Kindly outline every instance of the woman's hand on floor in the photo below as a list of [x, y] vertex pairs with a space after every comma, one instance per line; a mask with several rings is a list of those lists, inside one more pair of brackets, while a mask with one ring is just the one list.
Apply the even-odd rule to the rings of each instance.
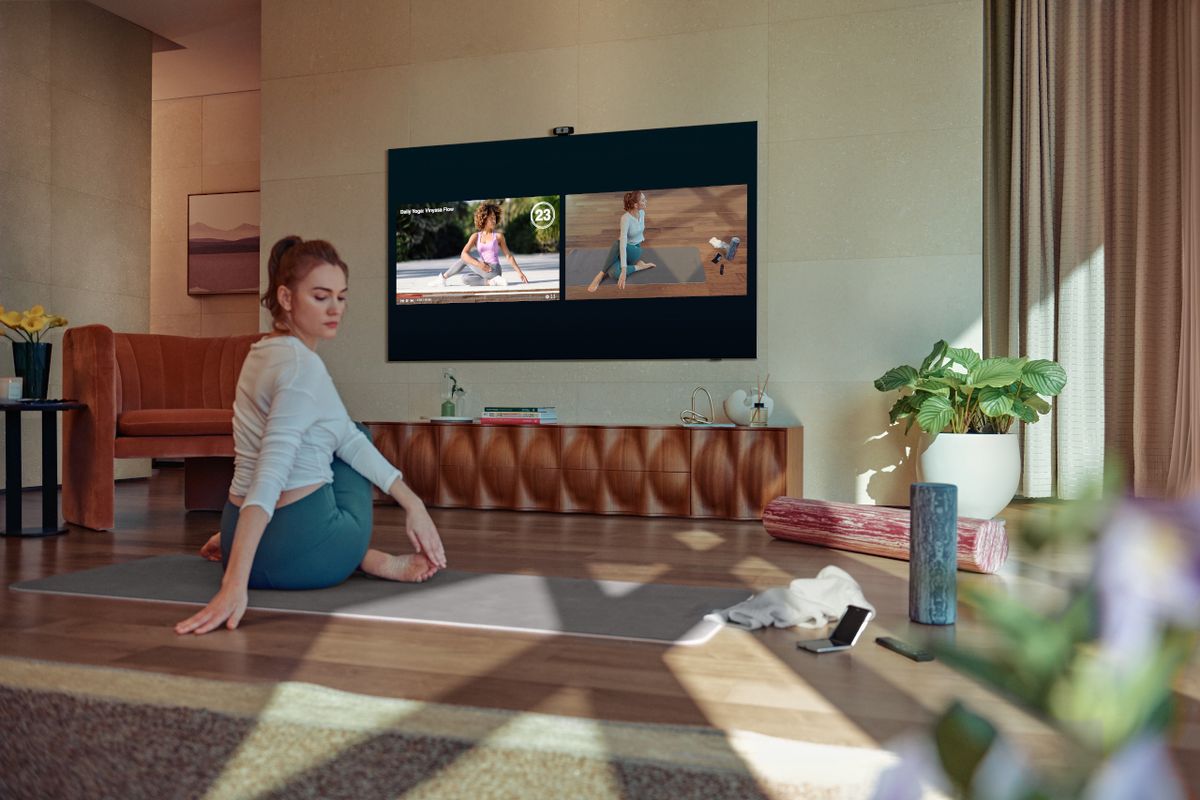
[[617, 284], [619, 289], [624, 289], [626, 282], [626, 270], [623, 269], [620, 274], [620, 276]]
[[227, 586], [223, 584], [219, 591], [203, 610], [176, 625], [175, 630], [177, 634], [195, 633], [199, 635], [212, 631], [224, 622], [231, 631], [238, 626], [246, 610], [248, 603], [248, 589], [244, 587]]
[[221, 534], [217, 532], [204, 544], [200, 550], [200, 555], [209, 561], [220, 562], [221, 558], [220, 538]]
[[422, 507], [406, 510], [406, 532], [416, 551], [423, 554], [436, 566], [440, 568], [446, 568], [446, 561], [444, 547], [436, 527], [426, 509]]

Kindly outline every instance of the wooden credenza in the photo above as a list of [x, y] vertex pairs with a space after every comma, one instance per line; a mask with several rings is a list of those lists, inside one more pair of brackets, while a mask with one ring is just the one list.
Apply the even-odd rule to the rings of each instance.
[[[767, 503], [781, 495], [802, 496], [802, 427], [725, 428], [637, 425], [492, 425], [422, 422], [367, 422], [379, 451], [401, 469], [408, 484], [428, 506], [759, 520]], [[378, 491], [376, 501], [391, 501]]]

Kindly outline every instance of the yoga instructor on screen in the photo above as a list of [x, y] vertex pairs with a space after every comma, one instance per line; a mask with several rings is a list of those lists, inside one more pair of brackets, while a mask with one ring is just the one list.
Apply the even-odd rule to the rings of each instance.
[[[485, 202], [479, 205], [474, 214], [476, 232], [471, 235], [461, 251], [459, 259], [445, 272], [435, 276], [430, 285], [446, 286], [446, 280], [467, 267], [488, 286], [507, 286], [507, 279], [503, 277], [500, 261], [501, 250], [523, 283], [529, 283], [529, 279], [520, 268], [515, 258], [509, 250], [503, 235], [497, 229], [501, 221], [502, 211], [500, 204]], [[478, 260], [470, 254], [473, 249], [479, 254]]]
[[[174, 626], [177, 634], [206, 633], [224, 624], [236, 629], [248, 605], [248, 589], [315, 589], [340, 584], [358, 568], [371, 575], [395, 581], [422, 582], [447, 564], [437, 529], [422, 502], [403, 481], [401, 473], [376, 450], [364, 428], [352, 422], [320, 357], [315, 352], [318, 342], [335, 338], [345, 310], [348, 268], [328, 242], [288, 236], [273, 245], [268, 264], [269, 286], [261, 301], [274, 317], [273, 331], [251, 347], [239, 375], [234, 404], [235, 471], [219, 531], [201, 549], [202, 556], [223, 562], [224, 574], [219, 591], [203, 610]], [[406, 531], [417, 553], [396, 557], [368, 547], [372, 532], [372, 483], [393, 497], [406, 511]]]
[[619, 237], [610, 248], [604, 262], [604, 268], [597, 274], [586, 291], [595, 292], [606, 275], [616, 278], [618, 289], [625, 289], [627, 272], [635, 272], [652, 268], [656, 265], [641, 260], [642, 244], [644, 240], [646, 197], [644, 192], [635, 191], [625, 193], [623, 197], [624, 212], [619, 221]]

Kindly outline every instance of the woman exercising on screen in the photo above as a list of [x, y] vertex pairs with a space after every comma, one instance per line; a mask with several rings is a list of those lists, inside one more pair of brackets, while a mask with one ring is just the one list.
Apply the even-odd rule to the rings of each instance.
[[[501, 220], [502, 209], [497, 203], [482, 203], [475, 211], [474, 220], [476, 231], [467, 241], [457, 261], [447, 271], [436, 276], [431, 283], [435, 285], [445, 286], [448, 279], [466, 267], [482, 279], [486, 285], [507, 286], [507, 281], [502, 274], [499, 253], [501, 249], [522, 282], [528, 283], [529, 279], [522, 271], [508, 248], [503, 235], [496, 230]], [[481, 257], [477, 259], [470, 254], [473, 247]]]
[[[223, 624], [236, 629], [247, 607], [249, 589], [315, 589], [340, 584], [357, 569], [387, 580], [422, 582], [447, 565], [440, 536], [423, 503], [402, 480], [401, 473], [376, 450], [363, 427], [352, 422], [320, 357], [314, 352], [319, 341], [335, 339], [345, 309], [348, 269], [329, 242], [290, 236], [273, 245], [268, 265], [269, 287], [261, 302], [274, 316], [273, 332], [251, 346], [237, 381], [233, 421], [235, 471], [219, 532], [201, 550], [202, 555], [225, 565], [220, 590], [203, 610], [174, 626], [178, 634], [209, 632]], [[373, 484], [392, 496], [406, 511], [406, 531], [417, 553], [397, 557], [371, 548]]]
[[595, 292], [606, 275], [616, 279], [618, 288], [625, 289], [627, 272], [635, 272], [653, 268], [655, 264], [641, 260], [642, 244], [644, 240], [646, 196], [642, 191], [626, 192], [622, 200], [625, 210], [620, 219], [618, 240], [612, 244], [604, 261], [605, 268], [598, 273], [587, 288], [588, 292]]

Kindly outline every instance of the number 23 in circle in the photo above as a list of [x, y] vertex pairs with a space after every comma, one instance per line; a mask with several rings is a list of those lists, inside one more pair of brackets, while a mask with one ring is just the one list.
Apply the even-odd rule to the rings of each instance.
[[556, 214], [554, 206], [547, 202], [542, 201], [537, 203], [531, 208], [530, 215], [531, 222], [535, 228], [541, 229], [545, 229], [554, 224]]

